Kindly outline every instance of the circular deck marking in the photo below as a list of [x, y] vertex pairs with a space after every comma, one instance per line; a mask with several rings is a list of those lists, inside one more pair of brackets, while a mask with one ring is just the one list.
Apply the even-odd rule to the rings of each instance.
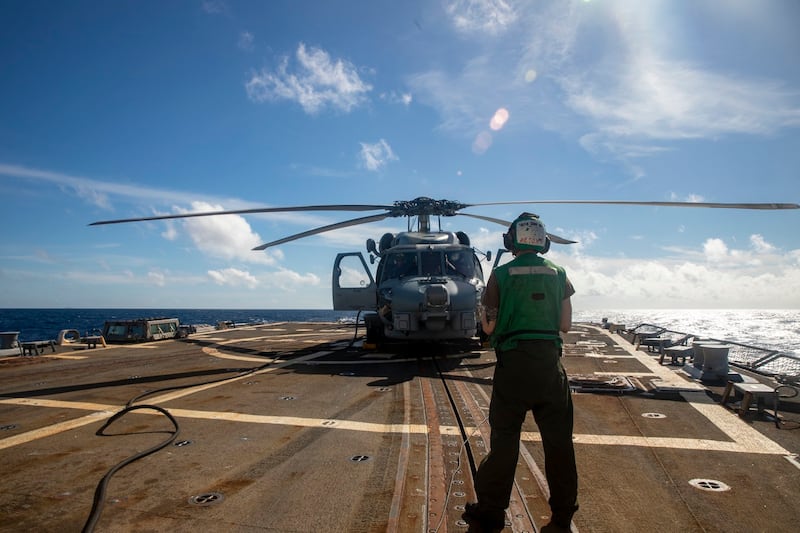
[[648, 412], [646, 413], [642, 413], [642, 417], [646, 418], [657, 419], [663, 419], [668, 417], [664, 414], [652, 412]]
[[293, 396], [282, 396], [279, 398], [280, 400], [289, 401], [297, 399]]
[[215, 504], [220, 502], [225, 499], [221, 493], [211, 492], [193, 496], [189, 499], [189, 503], [200, 506], [206, 506]]
[[730, 487], [724, 483], [720, 481], [708, 479], [693, 479], [689, 481], [689, 484], [696, 488], [707, 491], [720, 492], [726, 491], [730, 490]]
[[192, 441], [190, 440], [182, 440], [174, 443], [173, 445], [177, 447], [183, 447], [192, 444]]
[[366, 455], [355, 455], [350, 458], [350, 461], [355, 462], [364, 462], [368, 461], [372, 458]]
[[0, 426], [0, 431], [7, 431], [15, 429], [18, 427], [16, 424], [8, 424], [6, 425]]

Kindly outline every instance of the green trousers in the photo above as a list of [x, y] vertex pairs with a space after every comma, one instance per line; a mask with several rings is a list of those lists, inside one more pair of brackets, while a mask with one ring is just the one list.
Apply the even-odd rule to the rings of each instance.
[[495, 371], [489, 418], [491, 429], [491, 449], [480, 465], [475, 480], [475, 486], [479, 508], [491, 513], [506, 509], [509, 505], [519, 453], [521, 427], [528, 411], [532, 412], [541, 435], [545, 458], [545, 471], [550, 493], [549, 502], [554, 523], [568, 524], [577, 508], [577, 472], [572, 438], [573, 428], [573, 405], [567, 376], [560, 359], [561, 349], [555, 341], [519, 341], [517, 348], [497, 353], [498, 361]]

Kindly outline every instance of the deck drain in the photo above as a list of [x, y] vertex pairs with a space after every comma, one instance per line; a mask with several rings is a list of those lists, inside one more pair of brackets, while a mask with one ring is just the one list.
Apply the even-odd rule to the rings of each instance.
[[720, 481], [708, 479], [693, 479], [689, 481], [689, 484], [699, 489], [707, 491], [720, 492], [726, 491], [730, 490], [730, 487], [724, 483]]
[[18, 427], [16, 424], [9, 424], [1, 426], [0, 425], [0, 430], [5, 431], [7, 431], [15, 429]]
[[663, 419], [667, 417], [665, 414], [657, 413], [653, 412], [650, 412], [646, 413], [642, 413], [642, 417], [646, 418], [657, 419]]
[[332, 426], [336, 424], [337, 422], [334, 420], [326, 420], [322, 422], [321, 425], [326, 426]]
[[366, 455], [355, 455], [350, 458], [350, 461], [355, 462], [364, 462], [368, 461], [372, 458]]
[[293, 396], [282, 396], [279, 398], [280, 400], [289, 401], [297, 399]]
[[174, 443], [173, 445], [177, 447], [181, 447], [190, 445], [193, 442], [190, 440], [182, 440]]
[[390, 387], [382, 387], [377, 390], [380, 392], [388, 392], [392, 390]]
[[189, 503], [200, 506], [207, 506], [215, 504], [220, 502], [225, 499], [221, 493], [213, 492], [193, 496], [189, 499]]

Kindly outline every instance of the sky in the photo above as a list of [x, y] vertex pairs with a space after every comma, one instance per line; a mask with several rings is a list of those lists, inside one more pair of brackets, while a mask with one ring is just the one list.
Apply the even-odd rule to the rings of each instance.
[[[0, 307], [331, 309], [331, 267], [337, 252], [365, 251], [365, 240], [406, 229], [406, 220], [393, 218], [321, 234], [257, 252], [252, 247], [289, 235], [371, 213], [321, 211], [215, 217], [90, 227], [93, 221], [200, 211], [330, 204], [390, 204], [422, 196], [471, 204], [526, 200], [602, 200], [800, 203], [800, 3], [780, 0], [606, 0], [250, 1], [228, 0], [47, 1], [7, 0], [0, 2]], [[547, 257], [565, 267], [576, 289], [575, 310], [647, 308], [800, 308], [800, 210], [760, 211], [675, 207], [529, 204], [472, 207], [464, 212], [512, 221], [522, 210], [538, 213], [550, 232], [580, 242], [553, 246]], [[442, 230], [467, 232], [476, 249], [497, 251], [506, 227], [458, 215], [441, 219]]]

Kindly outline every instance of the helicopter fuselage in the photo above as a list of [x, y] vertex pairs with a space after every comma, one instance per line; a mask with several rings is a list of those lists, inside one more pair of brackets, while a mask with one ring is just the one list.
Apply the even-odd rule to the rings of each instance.
[[381, 240], [380, 252], [368, 245], [372, 261], [379, 260], [374, 279], [360, 252], [339, 254], [334, 265], [333, 286], [334, 310], [366, 310], [367, 341], [376, 343], [381, 340], [426, 341], [473, 339], [478, 333], [479, 323], [477, 309], [485, 284], [479, 259], [469, 244], [466, 235], [447, 232], [406, 232], [395, 235], [387, 233]]

